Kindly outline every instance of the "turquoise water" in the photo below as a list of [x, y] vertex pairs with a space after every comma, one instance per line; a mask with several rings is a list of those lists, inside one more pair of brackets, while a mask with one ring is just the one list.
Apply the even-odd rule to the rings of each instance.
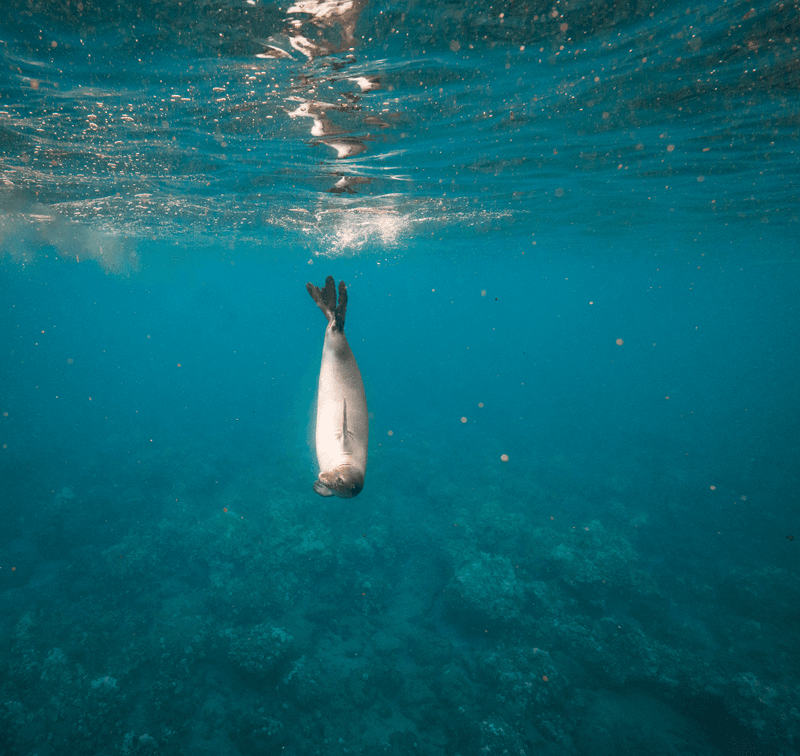
[[[135, 754], [481, 754], [796, 754], [800, 751], [798, 347], [798, 137], [800, 126], [799, 9], [791, 4], [411, 3], [116, 2], [8, 0], [0, 15], [0, 754]], [[313, 412], [325, 321], [304, 288], [330, 275], [348, 284], [347, 336], [363, 375], [371, 419], [367, 484], [355, 500], [323, 498], [314, 494]]]

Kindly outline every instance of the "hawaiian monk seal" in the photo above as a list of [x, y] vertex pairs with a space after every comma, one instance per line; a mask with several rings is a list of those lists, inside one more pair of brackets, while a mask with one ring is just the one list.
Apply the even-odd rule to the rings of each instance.
[[360, 372], [344, 333], [347, 298], [347, 290], [344, 281], [339, 282], [339, 302], [337, 307], [334, 279], [328, 276], [323, 290], [308, 282], [307, 290], [328, 320], [323, 347], [318, 387], [316, 418], [316, 453], [320, 471], [313, 490], [322, 496], [354, 497], [362, 490], [366, 473], [369, 424], [365, 392]]

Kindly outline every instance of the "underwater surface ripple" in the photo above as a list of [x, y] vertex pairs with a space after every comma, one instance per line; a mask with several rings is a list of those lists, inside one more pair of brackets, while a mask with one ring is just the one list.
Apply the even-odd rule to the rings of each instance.
[[284, 11], [273, 5], [205, 3], [191, 17], [180, 3], [54, 4], [15, 1], [4, 12], [6, 75], [0, 119], [6, 209], [26, 211], [36, 201], [66, 218], [117, 233], [208, 237], [232, 229], [257, 243], [266, 227], [300, 233], [306, 244], [329, 243], [341, 220], [330, 216], [352, 195], [375, 228], [359, 244], [387, 235], [382, 222], [387, 213], [395, 217], [394, 243], [426, 233], [473, 234], [547, 216], [593, 232], [648, 223], [661, 206], [698, 212], [729, 224], [752, 217], [783, 224], [796, 222], [797, 188], [791, 165], [796, 165], [798, 63], [795, 14], [786, 4], [753, 9], [743, 2], [689, 8], [673, 3], [610, 8], [602, 3], [463, 5], [414, 4], [411, 8], [349, 3], [346, 11], [323, 4], [298, 4]]

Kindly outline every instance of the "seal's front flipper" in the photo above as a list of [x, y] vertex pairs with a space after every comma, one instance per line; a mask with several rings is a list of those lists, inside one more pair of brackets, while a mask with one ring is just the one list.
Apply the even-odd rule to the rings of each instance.
[[313, 490], [318, 494], [324, 497], [334, 496], [334, 492], [318, 480], [315, 480], [313, 486]]

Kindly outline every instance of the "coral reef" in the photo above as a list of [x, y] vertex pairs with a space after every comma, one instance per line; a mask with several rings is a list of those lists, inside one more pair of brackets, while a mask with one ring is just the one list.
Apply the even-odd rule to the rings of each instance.
[[279, 661], [289, 653], [293, 641], [293, 637], [280, 628], [274, 627], [268, 624], [263, 624], [248, 628], [226, 628], [220, 635], [229, 643], [229, 656], [239, 669], [251, 674], [263, 676], [273, 672]]
[[506, 623], [519, 618], [523, 594], [521, 586], [518, 584], [513, 566], [507, 557], [481, 553], [461, 567], [456, 573], [447, 588], [447, 596], [455, 612], [470, 616], [474, 620], [495, 623]]
[[[701, 579], [662, 583], [643, 567], [633, 541], [639, 521], [627, 532], [596, 520], [558, 528], [547, 515], [521, 516], [518, 503], [504, 507], [501, 490], [491, 501], [459, 501], [456, 510], [441, 505], [424, 529], [398, 511], [393, 518], [333, 507], [311, 510], [293, 505], [286, 493], [253, 510], [248, 501], [267, 501], [261, 482], [244, 481], [235, 491], [226, 490], [205, 510], [182, 488], [185, 506], [128, 528], [103, 550], [81, 551], [82, 572], [67, 567], [30, 581], [48, 610], [5, 611], [0, 646], [0, 751], [9, 756], [106, 753], [130, 756], [217, 753], [431, 754], [445, 756], [612, 753], [616, 744], [641, 753], [668, 754], [693, 745], [693, 752], [712, 755], [716, 736], [681, 713], [704, 707], [721, 711], [758, 747], [790, 756], [800, 744], [795, 577], [784, 568], [732, 569], [713, 590]], [[719, 594], [716, 614], [707, 611], [712, 591]], [[54, 506], [75, 501], [62, 492]], [[762, 596], [772, 603], [769, 614], [759, 605]]]

